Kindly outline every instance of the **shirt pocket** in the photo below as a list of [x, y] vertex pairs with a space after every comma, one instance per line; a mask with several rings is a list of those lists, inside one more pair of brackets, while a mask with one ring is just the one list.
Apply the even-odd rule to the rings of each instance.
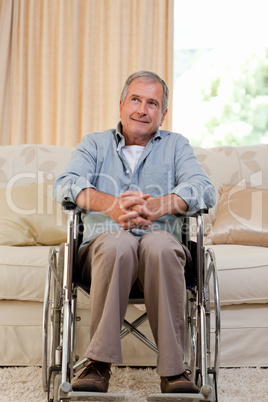
[[171, 163], [167, 163], [165, 164], [161, 164], [148, 167], [144, 168], [144, 178], [145, 192], [151, 194], [151, 196], [157, 197], [165, 195], [170, 193], [174, 187], [175, 180], [174, 179], [174, 171], [173, 167]]

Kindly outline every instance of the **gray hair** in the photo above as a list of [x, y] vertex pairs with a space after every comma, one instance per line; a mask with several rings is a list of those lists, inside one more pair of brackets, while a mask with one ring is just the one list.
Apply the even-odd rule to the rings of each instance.
[[167, 108], [168, 106], [169, 90], [164, 80], [160, 78], [160, 76], [155, 73], [150, 71], [143, 70], [138, 72], [137, 72], [130, 75], [126, 81], [122, 91], [120, 99], [122, 103], [123, 104], [125, 100], [129, 87], [132, 81], [136, 79], [140, 79], [141, 81], [150, 82], [159, 82], [162, 84], [163, 88], [163, 103], [162, 105], [163, 109], [163, 113]]

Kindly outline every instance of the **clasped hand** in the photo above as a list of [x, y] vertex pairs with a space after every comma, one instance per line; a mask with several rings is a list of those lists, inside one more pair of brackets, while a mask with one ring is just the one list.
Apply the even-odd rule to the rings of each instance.
[[139, 191], [133, 191], [129, 190], [124, 193], [120, 193], [120, 207], [122, 211], [122, 215], [120, 215], [118, 219], [120, 227], [126, 230], [134, 228], [146, 229], [150, 228], [153, 216], [153, 212], [148, 208], [147, 200], [151, 197], [150, 194], [145, 194]]

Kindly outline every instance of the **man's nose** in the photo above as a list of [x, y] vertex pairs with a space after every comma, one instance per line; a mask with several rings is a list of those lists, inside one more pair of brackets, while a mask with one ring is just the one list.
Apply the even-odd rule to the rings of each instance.
[[138, 111], [137, 109], [138, 113], [140, 113], [142, 115], [148, 114], [147, 113], [147, 107], [146, 102], [140, 102], [138, 107]]

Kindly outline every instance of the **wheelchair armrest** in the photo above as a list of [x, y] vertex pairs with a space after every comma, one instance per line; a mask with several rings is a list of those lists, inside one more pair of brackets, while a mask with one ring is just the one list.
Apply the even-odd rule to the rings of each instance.
[[208, 214], [209, 213], [209, 209], [207, 208], [205, 209], [201, 209], [193, 213], [189, 213], [189, 217], [195, 217], [200, 216], [204, 214]]
[[205, 209], [201, 209], [197, 211], [193, 212], [189, 212], [187, 211], [183, 213], [176, 214], [177, 217], [180, 218], [188, 218], [200, 216], [204, 214], [208, 214], [209, 213], [209, 209], [207, 208]]
[[[202, 217], [203, 214], [208, 214], [209, 210], [210, 209], [200, 209], [200, 210], [193, 212], [186, 212], [182, 214], [177, 214], [178, 218], [183, 220], [183, 222], [181, 230], [182, 240], [183, 244], [187, 247], [189, 247], [191, 237], [190, 232], [190, 218], [194, 218], [198, 221], [197, 225], [202, 225], [202, 239], [203, 237], [203, 220], [200, 221], [199, 217]], [[203, 238], [202, 241], [203, 243]]]
[[77, 208], [77, 205], [74, 203], [70, 201], [64, 200], [63, 199], [61, 206], [62, 204], [62, 209], [65, 210], [73, 210]]
[[82, 212], [81, 208], [71, 201], [65, 200], [63, 200], [61, 204], [63, 210], [67, 217], [67, 241], [68, 243], [72, 243], [74, 247], [73, 253], [76, 255], [78, 251], [79, 247], [82, 243], [83, 239], [83, 231], [84, 229], [82, 220], [81, 216], [81, 212]]

